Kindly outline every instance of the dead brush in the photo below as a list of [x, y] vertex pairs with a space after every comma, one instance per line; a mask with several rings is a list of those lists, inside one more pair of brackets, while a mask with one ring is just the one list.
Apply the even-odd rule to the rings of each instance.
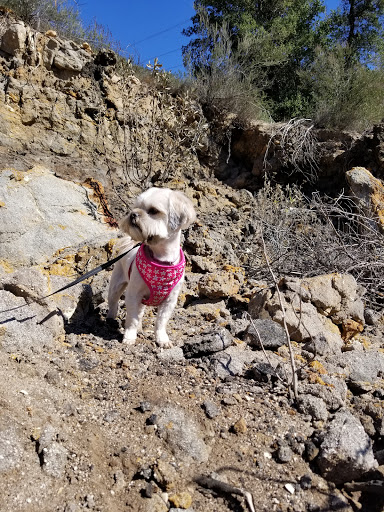
[[[120, 64], [122, 100], [122, 107], [117, 124], [114, 125], [114, 131], [110, 133], [121, 163], [125, 184], [129, 186], [133, 184], [141, 189], [148, 187], [153, 182], [163, 183], [174, 177], [184, 168], [189, 165], [193, 166], [192, 157], [201, 146], [208, 127], [200, 108], [193, 99], [189, 96], [187, 91], [179, 94], [171, 94], [172, 78], [170, 73], [162, 71], [160, 63], [155, 59], [154, 63], [147, 65], [148, 70], [145, 83], [132, 87], [132, 82], [137, 81], [131, 62], [126, 62], [123, 68]], [[109, 173], [113, 181], [113, 172]]]
[[246, 238], [244, 251], [247, 258], [248, 273], [250, 277], [274, 285], [271, 279], [271, 273], [262, 256], [264, 242], [270, 265], [278, 281], [282, 276], [308, 277], [335, 272], [352, 274], [358, 283], [364, 287], [366, 305], [377, 310], [382, 309], [384, 301], [384, 234], [377, 219], [371, 218], [359, 210], [352, 198], [342, 194], [335, 199], [315, 193], [309, 198], [303, 195], [299, 188], [294, 186], [283, 188], [279, 186], [273, 187], [268, 182], [256, 197], [254, 224], [254, 234]]
[[305, 180], [314, 184], [317, 180], [319, 168], [318, 164], [319, 152], [316, 136], [314, 132], [314, 124], [312, 124], [310, 119], [302, 119], [294, 118], [285, 123], [275, 124], [276, 128], [269, 140], [264, 157], [263, 164], [264, 170], [268, 175], [268, 170], [276, 166], [271, 164], [273, 160], [278, 161], [279, 165], [287, 169], [289, 174], [298, 174], [304, 177]]

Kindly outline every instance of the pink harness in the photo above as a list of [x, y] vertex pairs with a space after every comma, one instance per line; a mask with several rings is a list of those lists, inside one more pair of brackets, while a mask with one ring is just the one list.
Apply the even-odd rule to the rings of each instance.
[[[136, 254], [136, 265], [139, 272], [144, 281], [147, 285], [150, 291], [150, 295], [148, 299], [143, 299], [141, 303], [151, 306], [158, 306], [166, 299], [183, 276], [186, 263], [184, 253], [180, 247], [180, 262], [175, 265], [166, 265], [156, 262], [148, 256], [143, 243]], [[129, 271], [129, 276], [130, 274], [131, 268]]]

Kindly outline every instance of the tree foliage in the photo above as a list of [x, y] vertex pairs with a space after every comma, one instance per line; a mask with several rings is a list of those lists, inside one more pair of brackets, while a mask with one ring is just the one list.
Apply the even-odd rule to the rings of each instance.
[[[217, 57], [215, 49], [220, 38], [220, 27], [225, 26], [229, 35], [227, 65], [234, 63], [239, 74], [239, 84], [245, 80], [257, 90], [259, 100], [268, 105], [272, 118], [277, 121], [298, 117], [310, 117], [330, 126], [346, 127], [349, 118], [354, 126], [359, 117], [363, 116], [362, 123], [372, 121], [384, 113], [383, 100], [383, 88], [379, 85], [383, 80], [383, 26], [384, 0], [341, 0], [340, 6], [326, 15], [323, 0], [272, 0], [268, 2], [244, 0], [234, 3], [223, 0], [197, 0], [195, 4], [196, 14], [192, 19], [192, 26], [183, 32], [192, 39], [183, 50], [185, 59], [189, 61], [195, 77], [207, 76], [214, 69], [217, 74]], [[244, 41], [246, 41], [246, 59], [239, 59], [239, 55], [244, 54]], [[224, 82], [227, 71], [222, 68]]]

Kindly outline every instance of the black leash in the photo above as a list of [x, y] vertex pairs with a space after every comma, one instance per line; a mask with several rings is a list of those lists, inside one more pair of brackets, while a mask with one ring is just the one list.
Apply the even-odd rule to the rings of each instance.
[[39, 302], [67, 289], [93, 276], [106, 269], [122, 258], [133, 250], [141, 244], [137, 243], [136, 245], [127, 251], [108, 261], [99, 266], [59, 289], [45, 296], [36, 298], [35, 299], [31, 298], [29, 299], [30, 301], [25, 304], [11, 308], [0, 311], [0, 314], [20, 309], [29, 306], [31, 302]]

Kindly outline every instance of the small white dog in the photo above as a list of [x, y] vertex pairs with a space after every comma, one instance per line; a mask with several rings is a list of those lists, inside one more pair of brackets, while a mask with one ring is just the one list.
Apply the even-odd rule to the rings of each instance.
[[123, 239], [124, 248], [122, 252], [127, 250], [138, 242], [142, 242], [139, 248], [134, 249], [116, 263], [111, 278], [108, 297], [109, 310], [107, 318], [115, 318], [118, 311], [118, 302], [125, 290], [126, 315], [124, 342], [130, 344], [135, 342], [146, 305], [158, 306], [155, 328], [155, 340], [160, 347], [167, 348], [172, 346], [166, 331], [166, 327], [174, 309], [184, 280], [185, 258], [180, 246], [181, 230], [186, 228], [196, 220], [196, 214], [191, 201], [181, 192], [163, 188], [150, 188], [138, 197], [131, 212], [123, 219], [120, 225], [121, 229], [129, 235]]

